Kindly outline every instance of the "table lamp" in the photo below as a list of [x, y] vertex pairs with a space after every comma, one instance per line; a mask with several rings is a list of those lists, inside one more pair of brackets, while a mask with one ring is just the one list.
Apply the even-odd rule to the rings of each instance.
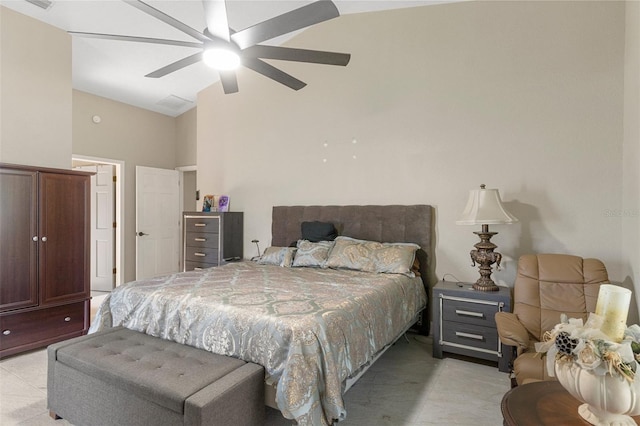
[[483, 183], [479, 189], [470, 190], [468, 201], [461, 218], [455, 222], [459, 225], [482, 225], [482, 230], [473, 232], [480, 237], [480, 242], [474, 245], [476, 249], [471, 251], [472, 266], [478, 265], [480, 277], [473, 285], [474, 289], [481, 291], [499, 291], [498, 287], [491, 278], [492, 264], [496, 263], [499, 269], [502, 255], [494, 250], [498, 247], [489, 240], [498, 232], [489, 232], [488, 225], [503, 224], [511, 224], [519, 221], [503, 207], [498, 189], [486, 189]]

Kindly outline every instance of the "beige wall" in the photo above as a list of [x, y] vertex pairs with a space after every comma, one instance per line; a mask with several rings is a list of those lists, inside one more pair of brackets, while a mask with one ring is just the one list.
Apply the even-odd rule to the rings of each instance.
[[177, 166], [192, 166], [196, 165], [196, 150], [197, 140], [196, 136], [197, 124], [197, 108], [192, 108], [192, 109], [175, 118], [176, 124], [176, 151], [175, 153]]
[[[623, 206], [621, 214], [622, 228], [622, 262], [623, 266], [622, 275], [627, 287], [631, 287], [632, 283], [640, 283], [640, 138], [640, 2], [634, 1], [626, 1], [625, 47], [625, 95], [623, 161]], [[640, 292], [636, 291], [634, 295], [637, 302], [640, 302]]]
[[[176, 168], [176, 119], [171, 117], [79, 91], [73, 90], [73, 154], [85, 156], [124, 161], [125, 197], [125, 238], [124, 245], [125, 267], [124, 280], [129, 281], [135, 279], [135, 166], [144, 166], [171, 169]], [[101, 116], [101, 121], [98, 125], [91, 120], [94, 115]]]
[[350, 52], [353, 60], [346, 68], [282, 63], [282, 68], [310, 84], [297, 93], [244, 69], [239, 74], [240, 94], [224, 95], [217, 84], [202, 91], [198, 98], [198, 186], [203, 193], [228, 193], [232, 210], [245, 211], [245, 254], [253, 251], [250, 239], [258, 238], [264, 248], [270, 241], [270, 207], [281, 204], [358, 204], [429, 203], [436, 207], [436, 277], [452, 274], [466, 282], [479, 276], [467, 255], [477, 241], [476, 228], [454, 225], [463, 210], [469, 190], [482, 183], [499, 188], [508, 208], [521, 220], [517, 225], [491, 227], [500, 233], [493, 239], [507, 259], [503, 270], [493, 274], [498, 281], [509, 286], [515, 275], [516, 258], [528, 252], [559, 252], [603, 259], [613, 279], [621, 280], [632, 259], [622, 257], [622, 219], [610, 213], [623, 208], [622, 176], [625, 9], [623, 2], [467, 2], [377, 13], [349, 15], [315, 26], [291, 41], [291, 46]]
[[0, 92], [2, 96], [0, 104], [0, 161], [12, 163], [62, 168], [71, 168], [72, 141], [71, 124], [72, 120], [71, 43], [70, 36], [64, 31], [41, 23], [4, 7], [0, 6]]

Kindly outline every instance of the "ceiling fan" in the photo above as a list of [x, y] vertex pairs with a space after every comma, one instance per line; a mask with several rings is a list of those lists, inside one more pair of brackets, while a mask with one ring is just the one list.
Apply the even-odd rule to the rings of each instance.
[[320, 0], [238, 31], [229, 28], [225, 0], [202, 0], [207, 27], [202, 32], [198, 31], [140, 0], [122, 0], [130, 5], [198, 40], [193, 42], [130, 36], [69, 31], [71, 35], [93, 38], [180, 46], [200, 49], [200, 51], [147, 74], [145, 77], [158, 78], [201, 61], [218, 70], [225, 95], [238, 92], [238, 83], [234, 69], [238, 66], [242, 65], [295, 90], [303, 89], [305, 83], [262, 60], [269, 59], [346, 66], [350, 59], [350, 54], [264, 45], [259, 43], [339, 16], [339, 11], [331, 0]]

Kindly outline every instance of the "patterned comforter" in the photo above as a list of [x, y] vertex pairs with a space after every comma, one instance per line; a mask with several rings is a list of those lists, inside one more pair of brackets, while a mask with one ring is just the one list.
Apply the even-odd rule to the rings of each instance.
[[103, 302], [89, 332], [119, 325], [151, 335], [259, 364], [265, 367], [267, 384], [277, 383], [276, 402], [284, 417], [297, 420], [299, 425], [325, 425], [347, 417], [342, 397], [342, 382], [369, 362], [376, 353], [395, 339], [425, 306], [426, 296], [421, 279], [397, 274], [376, 274], [364, 272], [310, 268], [285, 268], [248, 262], [239, 262], [205, 270], [181, 273], [128, 283], [117, 288]]

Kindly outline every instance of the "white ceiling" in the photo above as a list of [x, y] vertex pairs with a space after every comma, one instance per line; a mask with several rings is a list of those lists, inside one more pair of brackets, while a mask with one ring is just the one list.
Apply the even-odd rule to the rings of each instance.
[[[72, 37], [72, 81], [75, 89], [172, 116], [176, 116], [194, 107], [198, 92], [218, 80], [217, 72], [207, 67], [201, 62], [187, 67], [159, 79], [145, 78], [145, 74], [196, 52], [193, 48]], [[53, 5], [48, 10], [44, 10], [24, 0], [0, 0], [0, 4], [21, 13], [67, 31], [89, 32], [193, 41], [189, 36], [119, 0], [53, 0]], [[239, 30], [307, 4], [310, 0], [227, 0], [229, 27]], [[202, 5], [200, 0], [149, 0], [147, 3], [199, 31], [205, 28]], [[400, 1], [378, 0], [334, 0], [341, 14], [356, 13], [417, 6], [452, 1], [448, 0], [420, 0]], [[279, 44], [285, 39], [281, 38], [264, 44]], [[283, 86], [281, 90], [291, 90]]]

